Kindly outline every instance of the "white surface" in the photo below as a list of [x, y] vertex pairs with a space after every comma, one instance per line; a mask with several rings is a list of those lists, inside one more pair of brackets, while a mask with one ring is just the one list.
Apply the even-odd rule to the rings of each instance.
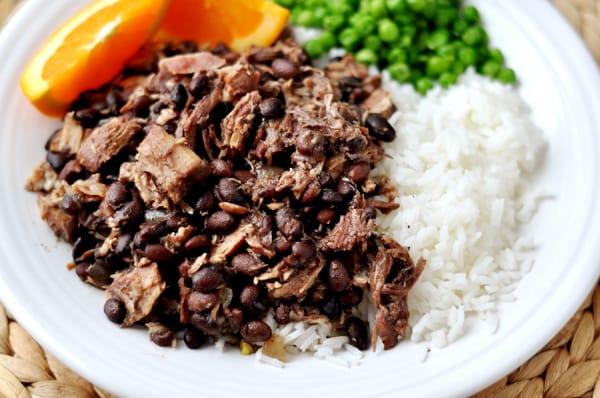
[[70, 249], [56, 240], [39, 217], [34, 195], [23, 191], [24, 181], [44, 155], [43, 144], [59, 121], [43, 118], [26, 102], [17, 85], [20, 73], [29, 57], [54, 28], [74, 12], [72, 0], [30, 0], [0, 35], [0, 54], [4, 54], [0, 77], [0, 297], [19, 322], [45, 347], [91, 381], [122, 397], [230, 397], [234, 396], [289, 397], [323, 396], [332, 397], [462, 397], [478, 391], [521, 364], [545, 344], [576, 310], [597, 280], [600, 260], [600, 111], [600, 78], [597, 68], [574, 32], [545, 0], [512, 1], [476, 0], [495, 45], [501, 47], [522, 81], [522, 91], [550, 144], [539, 183], [557, 194], [556, 200], [545, 203], [528, 232], [540, 243], [534, 268], [516, 290], [517, 300], [501, 309], [497, 334], [488, 334], [485, 325], [474, 323], [468, 336], [444, 350], [431, 352], [422, 364], [423, 347], [408, 342], [378, 356], [368, 355], [361, 366], [347, 369], [311, 358], [296, 358], [283, 369], [257, 365], [251, 357], [241, 357], [233, 350], [221, 354], [215, 350], [161, 349], [148, 342], [145, 330], [122, 330], [106, 321], [102, 312], [103, 293], [81, 283], [72, 272], [65, 271]]

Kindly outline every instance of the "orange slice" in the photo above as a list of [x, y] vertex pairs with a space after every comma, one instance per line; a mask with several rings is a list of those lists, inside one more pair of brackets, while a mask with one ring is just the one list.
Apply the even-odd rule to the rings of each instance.
[[169, 4], [169, 0], [99, 0], [92, 3], [69, 20], [57, 30], [31, 60], [21, 77], [21, 88], [28, 99], [43, 113], [50, 116], [62, 116], [72, 103], [83, 91], [96, 88], [114, 78], [123, 68], [127, 60], [153, 35]]
[[227, 44], [234, 50], [240, 52], [248, 48], [252, 45], [269, 46], [275, 41], [285, 26], [289, 16], [288, 10], [270, 1], [264, 0], [172, 0], [160, 27], [158, 37], [164, 39], [193, 40], [199, 43], [205, 43], [213, 46], [221, 42]]

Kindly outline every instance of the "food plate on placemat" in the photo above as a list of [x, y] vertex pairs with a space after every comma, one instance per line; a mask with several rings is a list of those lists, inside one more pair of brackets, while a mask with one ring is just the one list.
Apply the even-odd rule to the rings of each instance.
[[579, 38], [551, 5], [542, 0], [525, 2], [473, 1], [480, 11], [493, 44], [503, 49], [508, 64], [515, 69], [520, 80], [519, 91], [532, 110], [533, 121], [542, 129], [548, 148], [534, 188], [551, 194], [522, 233], [533, 238], [537, 245], [533, 269], [517, 284], [514, 301], [501, 304], [497, 331], [490, 333], [484, 323], [468, 320], [466, 334], [444, 349], [432, 349], [423, 362], [423, 351], [429, 344], [404, 341], [391, 351], [366, 354], [359, 366], [345, 368], [308, 356], [297, 356], [282, 369], [256, 363], [251, 356], [240, 356], [234, 349], [223, 353], [210, 347], [198, 351], [154, 346], [140, 329], [121, 329], [107, 321], [101, 311], [104, 293], [82, 283], [64, 268], [69, 259], [70, 248], [57, 240], [39, 216], [35, 196], [22, 189], [26, 180], [44, 155], [43, 142], [60, 123], [39, 115], [23, 96], [18, 85], [19, 76], [34, 51], [55, 28], [75, 11], [70, 0], [48, 2], [29, 0], [0, 35], [0, 48], [6, 56], [0, 74], [0, 196], [0, 297], [13, 315], [42, 345], [87, 379], [119, 396], [233, 396], [237, 395], [286, 396], [326, 395], [334, 397], [383, 396], [463, 396], [475, 393], [517, 367], [542, 347], [563, 326], [593, 288], [600, 272], [600, 218], [599, 137], [600, 79], [598, 69]]

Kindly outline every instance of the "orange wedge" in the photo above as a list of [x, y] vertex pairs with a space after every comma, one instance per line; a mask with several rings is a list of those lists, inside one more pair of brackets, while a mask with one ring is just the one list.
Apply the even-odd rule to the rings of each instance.
[[234, 50], [240, 52], [248, 48], [252, 45], [269, 46], [275, 41], [285, 26], [289, 16], [288, 10], [270, 1], [264, 0], [172, 0], [159, 29], [158, 38], [164, 39], [189, 40], [212, 45], [220, 43], [225, 43]]
[[153, 35], [169, 4], [169, 0], [97, 0], [70, 19], [58, 29], [35, 55], [25, 70], [20, 81], [22, 90], [29, 100], [43, 113], [50, 116], [62, 116], [72, 103], [83, 91], [96, 88], [109, 81], [119, 73], [129, 58]]

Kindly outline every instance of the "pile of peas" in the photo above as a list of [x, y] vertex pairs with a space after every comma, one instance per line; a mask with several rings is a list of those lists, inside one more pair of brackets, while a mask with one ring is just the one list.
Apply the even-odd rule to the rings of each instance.
[[501, 50], [489, 46], [487, 33], [482, 26], [479, 12], [475, 6], [463, 6], [461, 0], [276, 0], [277, 3], [291, 10], [291, 23], [295, 25], [323, 29], [323, 33], [318, 38], [305, 42], [304, 49], [313, 58], [319, 57], [334, 47], [341, 47], [354, 55], [357, 61], [388, 70], [393, 79], [402, 83], [412, 83], [418, 92], [424, 94], [433, 87], [436, 80], [444, 89], [455, 83], [458, 77], [469, 67], [474, 67], [478, 73], [508, 84], [516, 82], [515, 72], [506, 66]]

